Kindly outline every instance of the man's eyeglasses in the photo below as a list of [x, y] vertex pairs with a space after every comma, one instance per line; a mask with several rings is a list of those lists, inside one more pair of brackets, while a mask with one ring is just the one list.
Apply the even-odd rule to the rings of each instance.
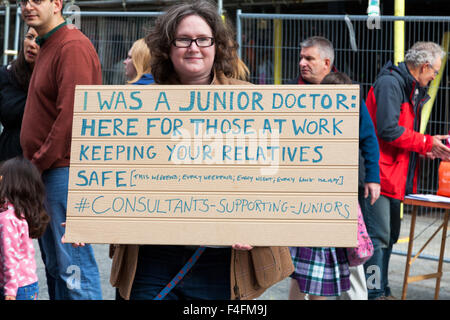
[[435, 70], [431, 64], [432, 63], [428, 63], [428, 65], [434, 72], [434, 73], [436, 77], [439, 73], [439, 70]]
[[35, 7], [40, 5], [43, 1], [44, 0], [20, 0], [20, 6], [24, 8], [25, 6], [26, 8], [27, 3], [30, 3], [30, 5]]
[[186, 38], [178, 38], [174, 39], [172, 43], [175, 47], [182, 48], [187, 48], [191, 46], [192, 42], [195, 42], [198, 47], [209, 47], [213, 45], [214, 43], [214, 38], [210, 37], [203, 37], [194, 39]]

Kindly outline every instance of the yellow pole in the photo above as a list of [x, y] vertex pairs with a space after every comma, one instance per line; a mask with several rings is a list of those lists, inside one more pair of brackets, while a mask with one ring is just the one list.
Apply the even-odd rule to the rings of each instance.
[[274, 84], [277, 85], [281, 84], [282, 62], [282, 20], [278, 19], [275, 19], [274, 22]]
[[[405, 35], [405, 26], [404, 21], [395, 21], [394, 24], [394, 63], [396, 66], [400, 62], [404, 61], [404, 53], [405, 49], [404, 47], [405, 39], [404, 41]], [[395, 16], [405, 16], [405, 0], [395, 0], [395, 4], [394, 13]], [[400, 216], [403, 220], [403, 201], [400, 207]]]
[[450, 32], [446, 32], [443, 36], [441, 45], [445, 52], [445, 56], [442, 60], [441, 68], [440, 68], [439, 73], [435, 78], [430, 84], [428, 91], [428, 95], [430, 96], [430, 100], [425, 104], [422, 110], [421, 121], [420, 132], [424, 134], [434, 103], [440, 84], [445, 67], [447, 59], [447, 53], [449, 49], [450, 39]]
[[[404, 21], [395, 21], [394, 24], [394, 63], [396, 66], [400, 62], [404, 61], [404, 53], [405, 49], [404, 47], [405, 39], [404, 41], [405, 35], [405, 26]], [[405, 0], [395, 0], [395, 16], [405, 16]]]

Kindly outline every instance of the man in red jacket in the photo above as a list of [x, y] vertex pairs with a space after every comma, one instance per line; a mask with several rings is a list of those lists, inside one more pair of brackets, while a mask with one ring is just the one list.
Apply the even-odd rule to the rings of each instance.
[[61, 225], [66, 219], [71, 137], [75, 85], [97, 85], [102, 84], [100, 63], [96, 51], [90, 41], [75, 27], [66, 23], [62, 16], [63, 0], [42, 0], [40, 1], [20, 1], [22, 16], [25, 22], [39, 33], [37, 40], [41, 48], [30, 83], [28, 96], [22, 123], [20, 140], [25, 157], [31, 160], [42, 173], [42, 177], [46, 187], [46, 209], [51, 217], [51, 221], [45, 233], [39, 242], [45, 266], [50, 299], [102, 299], [99, 274], [93, 251], [91, 246], [74, 248], [69, 244], [62, 244], [60, 240], [65, 231]]
[[389, 62], [381, 70], [376, 81], [369, 91], [366, 101], [367, 107], [375, 127], [380, 149], [380, 171], [381, 197], [372, 205], [366, 203], [364, 218], [370, 236], [374, 245], [375, 252], [371, 259], [364, 265], [368, 289], [369, 299], [392, 299], [391, 293], [388, 282], [388, 266], [393, 244], [397, 241], [400, 230], [400, 203], [407, 194], [415, 193], [417, 188], [418, 172], [418, 155], [425, 155], [432, 158], [448, 159], [450, 155], [450, 150], [440, 141], [448, 136], [432, 136], [419, 133], [420, 115], [423, 106], [429, 99], [425, 88], [438, 73], [444, 53], [438, 45], [430, 42], [418, 42], [405, 54], [405, 61], [396, 66]]

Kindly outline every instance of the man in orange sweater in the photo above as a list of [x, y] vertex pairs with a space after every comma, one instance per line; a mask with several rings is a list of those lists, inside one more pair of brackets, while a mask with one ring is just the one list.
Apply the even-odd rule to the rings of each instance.
[[50, 299], [102, 299], [99, 273], [92, 246], [74, 248], [69, 244], [62, 244], [60, 240], [65, 230], [60, 224], [66, 220], [67, 199], [74, 97], [75, 85], [102, 85], [100, 63], [96, 51], [88, 38], [72, 25], [67, 25], [62, 15], [63, 0], [29, 0], [20, 2], [23, 20], [37, 31], [38, 35], [37, 41], [41, 47], [30, 83], [29, 91], [21, 129], [21, 144], [25, 157], [31, 160], [42, 173], [42, 177], [46, 187], [47, 198], [46, 208], [51, 218], [51, 222], [39, 242], [46, 271]]

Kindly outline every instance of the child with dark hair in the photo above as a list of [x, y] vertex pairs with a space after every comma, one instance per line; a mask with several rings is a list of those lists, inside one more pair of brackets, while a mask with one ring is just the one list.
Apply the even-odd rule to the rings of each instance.
[[20, 156], [5, 161], [0, 168], [0, 300], [37, 300], [38, 290], [38, 282], [36, 271], [35, 252], [31, 238], [38, 238], [43, 234], [49, 221], [49, 217], [44, 208], [45, 190], [39, 170], [28, 160]]
[[321, 84], [353, 84], [353, 81], [345, 73], [339, 72], [331, 72], [326, 76], [325, 76], [321, 82]]

